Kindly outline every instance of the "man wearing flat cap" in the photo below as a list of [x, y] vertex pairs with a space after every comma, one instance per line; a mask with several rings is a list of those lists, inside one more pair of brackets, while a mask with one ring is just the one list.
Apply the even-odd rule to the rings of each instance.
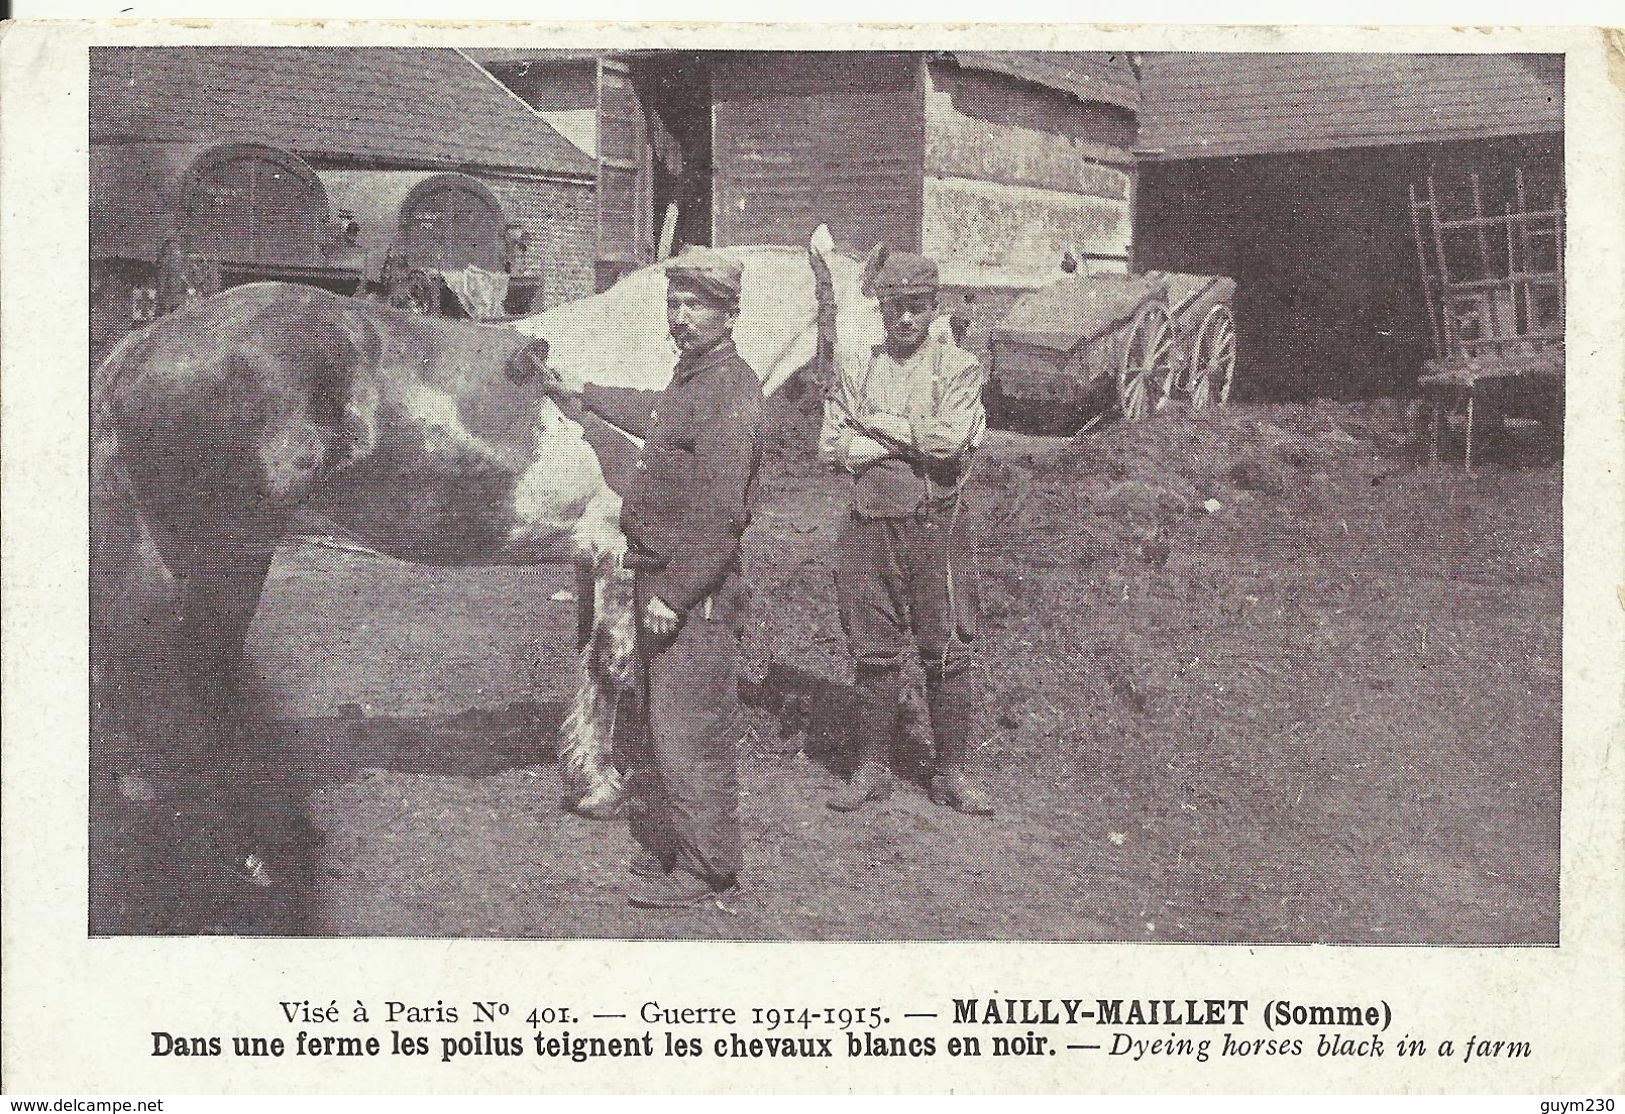
[[933, 801], [969, 814], [991, 815], [992, 802], [966, 771], [979, 710], [971, 673], [970, 643], [976, 634], [976, 604], [971, 542], [960, 519], [959, 500], [973, 451], [985, 428], [982, 371], [975, 357], [931, 332], [938, 309], [938, 272], [934, 261], [913, 253], [876, 251], [866, 272], [869, 288], [878, 299], [887, 335], [862, 368], [842, 370], [827, 402], [820, 442], [821, 460], [853, 477], [853, 504], [838, 543], [837, 584], [842, 619], [855, 661], [859, 699], [855, 738], [858, 763], [848, 785], [827, 802], [832, 810], [852, 811], [891, 795], [890, 748], [896, 731], [903, 661], [911, 636], [924, 668], [936, 759], [930, 790]]
[[696, 247], [667, 264], [667, 321], [679, 355], [669, 386], [658, 392], [587, 384], [581, 405], [645, 442], [622, 498], [621, 527], [628, 540], [639, 619], [639, 651], [647, 678], [646, 721], [627, 763], [630, 831], [640, 850], [630, 867], [641, 883], [631, 904], [656, 909], [701, 905], [735, 886], [743, 864], [738, 808], [738, 712], [736, 674], [746, 601], [739, 542], [750, 519], [760, 459], [764, 404], [760, 378], [736, 350], [731, 333], [739, 312], [742, 270], [736, 259]]

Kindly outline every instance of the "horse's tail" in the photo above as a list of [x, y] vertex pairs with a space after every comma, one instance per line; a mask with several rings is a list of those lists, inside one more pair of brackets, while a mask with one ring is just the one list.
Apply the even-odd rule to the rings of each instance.
[[637, 648], [637, 623], [632, 573], [623, 566], [619, 551], [605, 550], [578, 571], [591, 574], [578, 578], [578, 589], [590, 582], [590, 596], [584, 594], [580, 606], [591, 600], [591, 623], [582, 647], [575, 700], [562, 726], [558, 759], [573, 811], [592, 818], [609, 820], [622, 814], [626, 785], [613, 760], [617, 718], [624, 704], [632, 703], [634, 714], [643, 715], [643, 682]]

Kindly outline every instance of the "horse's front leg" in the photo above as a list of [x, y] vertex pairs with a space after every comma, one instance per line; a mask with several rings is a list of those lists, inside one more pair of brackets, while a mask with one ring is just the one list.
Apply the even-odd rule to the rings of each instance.
[[641, 716], [635, 606], [631, 571], [622, 567], [618, 550], [577, 564], [579, 623], [584, 634], [579, 660], [577, 689], [570, 712], [563, 725], [560, 753], [561, 774], [574, 812], [596, 819], [612, 819], [623, 815], [625, 783], [614, 763], [614, 738], [621, 718]]
[[627, 542], [619, 527], [621, 499], [605, 481], [594, 450], [584, 441], [581, 428], [549, 404], [539, 413], [545, 428], [539, 437], [538, 460], [521, 478], [515, 492], [516, 538], [535, 543], [557, 557], [565, 547], [576, 564], [578, 659], [576, 693], [562, 727], [557, 752], [568, 807], [586, 816], [608, 818], [620, 815], [625, 792], [623, 780], [614, 763], [614, 739], [618, 722], [641, 714], [633, 699], [622, 699], [640, 691], [632, 573], [622, 567]]

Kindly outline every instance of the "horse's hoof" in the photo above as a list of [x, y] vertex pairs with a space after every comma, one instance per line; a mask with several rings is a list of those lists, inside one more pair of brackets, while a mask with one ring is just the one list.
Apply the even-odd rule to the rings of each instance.
[[571, 806], [571, 811], [586, 818], [597, 820], [622, 820], [626, 814], [626, 805], [624, 792], [620, 788], [611, 786], [597, 789], [589, 793]]

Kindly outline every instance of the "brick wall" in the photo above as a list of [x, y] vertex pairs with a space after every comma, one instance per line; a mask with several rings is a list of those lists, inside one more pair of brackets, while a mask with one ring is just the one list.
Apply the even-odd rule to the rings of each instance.
[[565, 302], [585, 297], [594, 293], [595, 235], [594, 186], [589, 182], [568, 182], [483, 173], [479, 175], [502, 202], [511, 220], [519, 222], [529, 231], [533, 267], [539, 265], [543, 273], [542, 292], [532, 309], [537, 312]]

